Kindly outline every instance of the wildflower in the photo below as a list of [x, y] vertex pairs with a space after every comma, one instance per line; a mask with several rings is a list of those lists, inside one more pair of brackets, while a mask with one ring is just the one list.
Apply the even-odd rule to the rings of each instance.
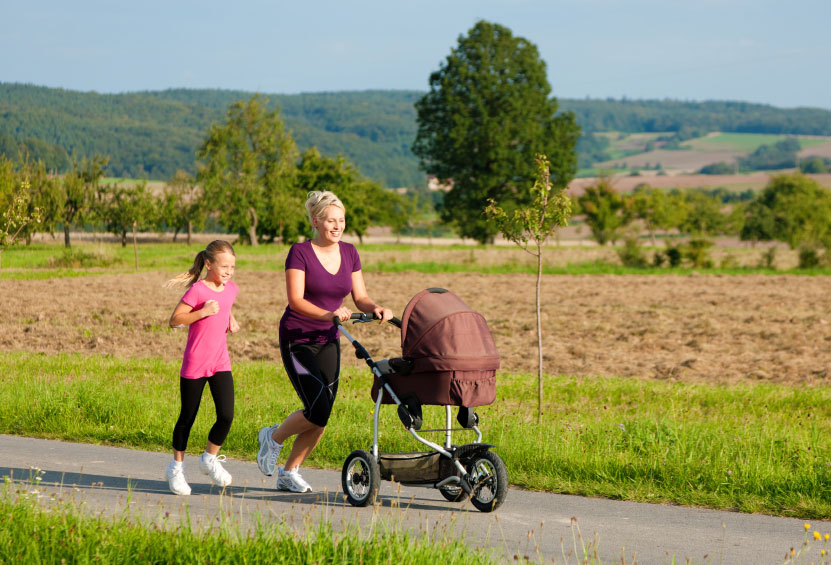
[[619, 427], [624, 433], [626, 430], [623, 424], [621, 424], [623, 423], [619, 424]]
[[804, 526], [804, 528], [806, 531], [810, 529], [811, 527], [811, 525], [807, 523], [805, 523]]
[[814, 536], [813, 536], [815, 540], [819, 540], [821, 537], [820, 533], [818, 531], [814, 531]]
[[821, 556], [825, 556], [826, 554], [827, 553], [825, 549], [822, 549], [821, 552]]
[[831, 536], [828, 536], [830, 535], [826, 533], [824, 536], [824, 540], [827, 542]]

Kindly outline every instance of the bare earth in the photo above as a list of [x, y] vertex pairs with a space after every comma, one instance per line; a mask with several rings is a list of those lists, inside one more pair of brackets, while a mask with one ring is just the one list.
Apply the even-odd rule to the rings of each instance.
[[[821, 382], [831, 378], [831, 296], [828, 278], [801, 276], [546, 276], [542, 282], [545, 373], [590, 376], [619, 376], [713, 382], [767, 381], [790, 383]], [[144, 273], [132, 275], [108, 275], [46, 280], [0, 280], [0, 292], [4, 298], [0, 323], [0, 345], [3, 351], [82, 352], [129, 357], [159, 356], [176, 361], [182, 356], [185, 331], [168, 329], [167, 320], [182, 292], [161, 287], [171, 273]], [[425, 287], [443, 287], [454, 291], [473, 308], [485, 315], [500, 351], [504, 371], [537, 373], [537, 357], [534, 306], [535, 280], [534, 275], [424, 274], [365, 274], [371, 297], [400, 314], [410, 297]], [[241, 289], [234, 312], [243, 330], [228, 339], [232, 360], [265, 359], [278, 364], [277, 325], [286, 303], [282, 272], [238, 272], [235, 279]], [[377, 359], [401, 354], [397, 328], [368, 325], [354, 326], [354, 333]], [[358, 366], [359, 362], [346, 352], [343, 363]]]

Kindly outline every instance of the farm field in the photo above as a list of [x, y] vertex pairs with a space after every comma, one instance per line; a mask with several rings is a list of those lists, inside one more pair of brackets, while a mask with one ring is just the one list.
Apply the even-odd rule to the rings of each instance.
[[[831, 378], [831, 295], [826, 277], [787, 275], [716, 275], [694, 273], [658, 275], [545, 275], [542, 285], [544, 358], [545, 372], [553, 375], [633, 377], [715, 383], [770, 381], [778, 383], [815, 383]], [[0, 347], [6, 352], [83, 352], [121, 357], [161, 357], [174, 360], [181, 356], [185, 333], [167, 328], [167, 320], [182, 292], [161, 287], [176, 271], [166, 270], [33, 280], [0, 279], [0, 291], [6, 297], [0, 319]], [[401, 251], [363, 251], [367, 284], [373, 298], [400, 315], [410, 297], [428, 286], [452, 289], [488, 320], [501, 355], [503, 370], [513, 373], [535, 373], [537, 366], [534, 296], [535, 275], [522, 273], [496, 274], [462, 273], [373, 272], [373, 264], [403, 257]], [[241, 291], [235, 311], [243, 330], [229, 339], [231, 357], [240, 360], [266, 360], [279, 363], [276, 330], [286, 302], [282, 270], [285, 248], [250, 256], [241, 250], [236, 277]], [[428, 248], [414, 251], [408, 260], [462, 263], [467, 261], [485, 264], [508, 250], [482, 251]], [[358, 327], [359, 338], [376, 357], [393, 356], [400, 352], [396, 328]], [[569, 257], [598, 256], [611, 250], [573, 248], [562, 250]], [[344, 355], [345, 364], [360, 366], [352, 356]], [[190, 259], [184, 256], [182, 271]]]

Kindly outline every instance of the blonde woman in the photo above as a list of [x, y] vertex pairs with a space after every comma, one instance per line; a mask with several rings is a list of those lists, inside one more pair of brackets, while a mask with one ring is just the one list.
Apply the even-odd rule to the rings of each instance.
[[322, 438], [337, 395], [340, 364], [339, 333], [332, 319], [348, 320], [353, 311], [343, 305], [344, 298], [351, 294], [355, 306], [362, 312], [376, 314], [382, 323], [392, 318], [392, 311], [378, 305], [368, 296], [361, 270], [360, 258], [354, 246], [341, 240], [345, 227], [345, 207], [336, 195], [328, 191], [309, 192], [305, 205], [309, 220], [315, 233], [313, 239], [292, 246], [286, 259], [285, 270], [288, 304], [279, 325], [279, 338], [283, 364], [290, 380], [303, 405], [303, 409], [293, 412], [281, 424], [262, 428], [258, 436], [260, 447], [257, 458], [259, 468], [266, 475], [273, 476], [282, 445], [289, 437], [296, 436], [285, 465], [278, 469], [277, 489], [295, 492], [307, 492], [313, 490], [298, 472], [300, 467]]

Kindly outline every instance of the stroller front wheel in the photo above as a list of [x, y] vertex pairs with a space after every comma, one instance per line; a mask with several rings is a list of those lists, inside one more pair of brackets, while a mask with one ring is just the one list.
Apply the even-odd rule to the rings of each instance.
[[462, 488], [457, 486], [444, 486], [439, 488], [440, 492], [445, 499], [450, 502], [460, 502], [465, 499], [465, 494]]
[[473, 488], [471, 496], [471, 503], [479, 510], [483, 512], [491, 512], [495, 510], [503, 503], [507, 493], [508, 479], [506, 466], [498, 455], [490, 451], [484, 451], [473, 457], [467, 469], [470, 476]]
[[381, 480], [379, 463], [369, 452], [362, 450], [355, 450], [347, 457], [342, 470], [342, 486], [348, 502], [354, 506], [362, 507], [375, 503]]

